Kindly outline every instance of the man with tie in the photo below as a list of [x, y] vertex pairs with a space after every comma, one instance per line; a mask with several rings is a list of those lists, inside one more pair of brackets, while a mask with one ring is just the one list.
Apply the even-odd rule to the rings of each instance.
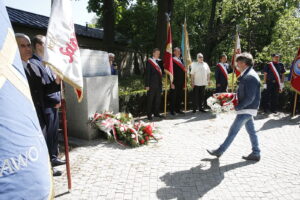
[[159, 58], [160, 56], [160, 50], [156, 47], [153, 51], [153, 57], [148, 59], [146, 66], [145, 73], [145, 87], [147, 91], [147, 114], [148, 120], [152, 120], [152, 115], [153, 113], [155, 117], [163, 118], [159, 113], [161, 99], [162, 87], [163, 64]]
[[[31, 42], [28, 36], [22, 33], [16, 33], [15, 35], [24, 69], [29, 85], [33, 101], [42, 131], [44, 135], [46, 142], [47, 140], [47, 122], [45, 114], [45, 100], [47, 95], [56, 92], [60, 92], [60, 85], [61, 79], [57, 76], [54, 81], [49, 82], [45, 79], [46, 75], [44, 71], [38, 66], [30, 62], [30, 58], [33, 56], [32, 51]], [[61, 172], [54, 171], [53, 175], [61, 175]]]
[[224, 54], [222, 54], [219, 59], [221, 61], [217, 64], [215, 72], [216, 88], [216, 92], [218, 93], [227, 92], [228, 82], [228, 75], [230, 72], [231, 74], [233, 70], [230, 68], [227, 62], [227, 56]]
[[280, 61], [280, 55], [278, 54], [272, 54], [272, 62], [268, 63], [264, 68], [264, 89], [266, 89], [265, 97], [266, 101], [264, 105], [263, 104], [264, 110], [266, 113], [269, 108], [272, 113], [276, 113], [279, 94], [282, 90], [284, 86], [284, 82], [285, 74], [284, 76], [285, 70], [284, 66]]
[[[50, 158], [52, 166], [56, 166], [65, 164], [65, 162], [59, 159], [58, 156], [59, 151], [58, 150], [59, 123], [59, 117], [58, 110], [61, 104], [60, 92], [55, 92], [46, 95], [44, 100], [45, 102], [45, 109], [44, 111], [46, 119], [47, 136], [46, 140], [48, 148]], [[32, 63], [39, 67], [44, 73], [45, 77], [44, 76], [45, 82], [49, 84], [55, 80], [56, 76], [49, 67], [44, 65], [42, 61], [43, 61], [44, 50], [45, 36], [41, 35], [36, 35], [32, 40], [32, 45], [34, 53], [30, 61]]]
[[179, 47], [175, 47], [174, 49], [173, 65], [174, 75], [174, 79], [172, 84], [171, 82], [171, 87], [170, 94], [171, 98], [170, 99], [170, 107], [171, 115], [176, 115], [175, 113], [183, 114], [185, 113], [181, 111], [181, 104], [183, 100], [184, 93], [185, 81], [186, 69], [184, 65], [183, 60], [180, 56], [181, 56], [181, 51]]

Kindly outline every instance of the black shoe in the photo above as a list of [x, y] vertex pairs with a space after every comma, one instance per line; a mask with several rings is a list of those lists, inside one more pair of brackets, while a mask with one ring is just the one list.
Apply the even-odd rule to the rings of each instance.
[[52, 168], [53, 176], [61, 176], [62, 174], [62, 172], [54, 168]]
[[66, 162], [57, 158], [58, 159], [55, 159], [51, 160], [52, 165], [53, 167], [62, 165], [66, 164]]
[[196, 110], [193, 110], [192, 113], [196, 113]]
[[201, 109], [198, 111], [205, 113], [206, 113], [208, 112], [203, 109]]
[[176, 113], [181, 114], [185, 114], [185, 113], [179, 110], [180, 111], [176, 111]]
[[260, 161], [260, 156], [258, 155], [256, 155], [252, 153], [247, 156], [242, 156], [243, 159], [251, 161]]
[[276, 114], [277, 112], [278, 111], [272, 110], [271, 113]]
[[152, 116], [148, 116], [147, 118], [149, 121], [153, 120]]
[[176, 113], [172, 111], [172, 112], [169, 113], [173, 116], [176, 116]]
[[207, 150], [207, 151], [210, 155], [215, 156], [218, 158], [223, 154], [221, 153], [216, 150]]

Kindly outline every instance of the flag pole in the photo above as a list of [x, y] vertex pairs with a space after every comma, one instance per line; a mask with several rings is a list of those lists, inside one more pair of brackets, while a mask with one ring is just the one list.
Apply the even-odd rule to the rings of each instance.
[[185, 113], [187, 110], [187, 72], [185, 72]]
[[70, 192], [72, 188], [71, 176], [70, 167], [69, 150], [68, 140], [67, 127], [66, 109], [66, 102], [65, 100], [64, 85], [62, 81], [62, 87], [61, 91], [62, 97], [61, 107], [62, 113], [62, 126], [64, 137], [65, 152], [66, 166], [67, 175], [68, 185], [68, 191]]
[[168, 79], [167, 81], [168, 77], [166, 73], [165, 78], [165, 91], [164, 106], [164, 114], [166, 118], [167, 112], [167, 95], [168, 91], [167, 87], [168, 83]]
[[294, 117], [296, 112], [297, 99], [298, 95], [296, 91], [295, 94], [294, 101], [293, 112], [292, 117]]

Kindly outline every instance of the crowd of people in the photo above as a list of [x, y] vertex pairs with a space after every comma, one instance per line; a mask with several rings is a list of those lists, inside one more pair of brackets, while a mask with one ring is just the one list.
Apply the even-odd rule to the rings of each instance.
[[61, 80], [48, 66], [44, 65], [43, 60], [44, 50], [45, 36], [41, 35], [37, 35], [32, 38], [32, 40], [26, 35], [22, 33], [16, 33], [15, 35], [24, 69], [28, 82], [32, 98], [43, 134], [48, 147], [49, 157], [52, 167], [53, 172], [53, 176], [59, 176], [63, 173], [54, 167], [65, 164], [65, 161], [58, 158], [59, 150], [58, 144], [59, 128], [59, 115], [58, 110], [61, 105], [61, 97], [60, 93], [61, 89]]
[[[225, 152], [243, 125], [245, 125], [246, 129], [249, 134], [252, 147], [252, 152], [247, 156], [243, 156], [243, 159], [258, 161], [260, 160], [260, 151], [254, 125], [254, 121], [253, 117], [257, 115], [261, 100], [260, 79], [258, 75], [253, 68], [254, 62], [252, 55], [248, 53], [239, 53], [236, 59], [237, 67], [230, 66], [227, 62], [227, 56], [223, 53], [219, 58], [219, 62], [215, 69], [216, 93], [224, 93], [228, 91], [228, 74], [237, 71], [240, 73], [237, 80], [238, 85], [237, 92], [238, 103], [235, 108], [237, 115], [230, 129], [227, 137], [221, 146], [215, 150], [207, 150], [209, 154], [219, 157]], [[182, 110], [184, 91], [186, 84], [186, 78], [189, 74], [191, 78], [191, 85], [193, 89], [193, 114], [197, 111], [206, 112], [205, 107], [205, 87], [211, 84], [210, 78], [211, 71], [209, 66], [204, 60], [202, 52], [197, 54], [197, 61], [191, 64], [191, 70], [187, 71], [182, 58], [180, 48], [174, 48], [173, 67], [173, 81], [170, 85], [170, 115], [183, 114]], [[152, 121], [153, 117], [164, 118], [159, 112], [162, 88], [162, 77], [164, 73], [163, 61], [159, 59], [160, 55], [160, 50], [156, 48], [153, 51], [153, 56], [147, 61], [145, 73], [145, 85], [147, 92], [147, 118]], [[278, 95], [282, 90], [284, 86], [285, 70], [283, 64], [279, 62], [280, 56], [277, 54], [272, 54], [272, 61], [265, 66], [263, 70], [264, 76], [264, 89], [267, 91], [264, 97], [268, 101], [264, 101], [262, 106], [265, 112], [269, 109], [273, 114], [276, 110], [278, 99]]]

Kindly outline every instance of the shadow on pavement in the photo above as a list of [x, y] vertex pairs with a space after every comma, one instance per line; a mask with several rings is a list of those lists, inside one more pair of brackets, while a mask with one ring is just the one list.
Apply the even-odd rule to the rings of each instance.
[[236, 163], [227, 165], [220, 167], [219, 159], [203, 159], [202, 161], [210, 162], [210, 169], [203, 169], [206, 165], [201, 165], [191, 168], [190, 170], [180, 171], [173, 173], [168, 173], [159, 178], [166, 184], [166, 187], [159, 189], [156, 194], [159, 199], [167, 200], [167, 199], [190, 200], [196, 200], [204, 196], [208, 192], [220, 184], [224, 178], [224, 173], [232, 170], [256, 163], [249, 161], [243, 161]]
[[300, 117], [300, 116], [297, 117], [293, 119], [292, 120], [290, 116], [286, 116], [278, 119], [271, 119], [264, 123], [263, 126], [256, 132], [267, 130], [276, 128], [280, 128], [287, 125], [299, 125]]
[[187, 120], [179, 123], [177, 123], [174, 125], [178, 125], [192, 122], [208, 120], [217, 118], [216, 117], [216, 115], [209, 112], [205, 113], [200, 113], [198, 112], [194, 114], [191, 113], [186, 115], [182, 117], [176, 118], [179, 119], [185, 119]]

